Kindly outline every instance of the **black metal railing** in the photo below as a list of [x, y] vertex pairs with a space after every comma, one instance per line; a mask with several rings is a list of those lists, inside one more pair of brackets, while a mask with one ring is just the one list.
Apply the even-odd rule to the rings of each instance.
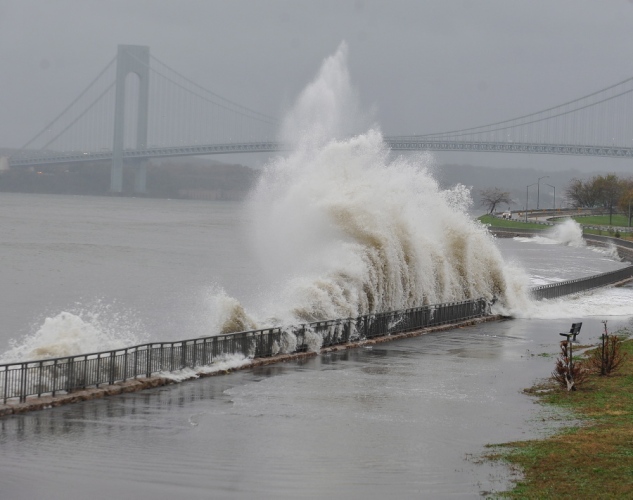
[[531, 289], [532, 296], [538, 300], [555, 298], [567, 295], [581, 292], [605, 286], [622, 281], [633, 278], [633, 266], [628, 266], [618, 270], [605, 273], [584, 278], [580, 278], [561, 282], [538, 286]]
[[141, 377], [149, 377], [161, 372], [171, 372], [183, 369], [209, 365], [224, 356], [237, 354], [252, 358], [259, 358], [284, 353], [303, 352], [328, 346], [420, 329], [427, 327], [453, 323], [483, 316], [489, 313], [489, 306], [485, 298], [467, 301], [424, 306], [412, 309], [367, 315], [354, 318], [323, 321], [287, 327], [278, 327], [172, 342], [150, 343], [126, 348], [59, 358], [20, 362], [0, 365], [0, 398], [5, 404], [9, 399], [16, 398], [23, 403], [27, 396], [55, 395]]

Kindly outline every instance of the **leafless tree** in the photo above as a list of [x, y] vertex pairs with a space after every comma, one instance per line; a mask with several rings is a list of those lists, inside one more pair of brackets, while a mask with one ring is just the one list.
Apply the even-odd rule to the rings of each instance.
[[498, 204], [503, 203], [511, 204], [512, 202], [509, 192], [504, 191], [499, 188], [493, 187], [495, 188], [488, 188], [479, 190], [480, 198], [480, 205], [488, 207], [488, 213], [493, 213], [495, 209]]

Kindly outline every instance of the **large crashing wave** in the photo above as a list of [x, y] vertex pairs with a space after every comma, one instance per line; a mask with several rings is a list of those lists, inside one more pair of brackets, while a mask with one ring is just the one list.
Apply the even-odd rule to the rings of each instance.
[[268, 164], [249, 204], [254, 226], [255, 244], [263, 267], [280, 286], [262, 309], [273, 318], [254, 320], [246, 316], [238, 303], [228, 310], [225, 332], [234, 324], [286, 324], [356, 316], [364, 314], [481, 297], [497, 299], [507, 309], [524, 299], [526, 278], [521, 271], [508, 269], [486, 229], [470, 218], [466, 211], [471, 201], [469, 190], [460, 185], [450, 190], [441, 190], [429, 171], [431, 156], [393, 157], [376, 126], [361, 134], [347, 135], [355, 127], [356, 98], [350, 82], [346, 62], [347, 50], [344, 43], [334, 55], [325, 60], [317, 77], [303, 92], [284, 123], [282, 140], [293, 143], [294, 149], [288, 156], [275, 159]]

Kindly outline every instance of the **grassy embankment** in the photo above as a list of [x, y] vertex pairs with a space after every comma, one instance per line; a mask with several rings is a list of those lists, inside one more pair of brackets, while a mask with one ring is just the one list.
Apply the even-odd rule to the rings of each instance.
[[607, 499], [633, 498], [633, 341], [622, 342], [622, 348], [628, 355], [619, 369], [609, 376], [592, 375], [572, 393], [545, 383], [525, 391], [537, 396], [541, 403], [555, 405], [572, 411], [586, 425], [570, 427], [546, 439], [509, 443], [495, 447], [495, 452], [486, 458], [494, 460], [502, 460], [522, 471], [523, 476], [511, 491], [498, 494], [494, 498], [531, 499], [562, 498], [576, 498]]
[[572, 217], [572, 219], [581, 224], [590, 225], [612, 226], [627, 227], [628, 225], [628, 216], [620, 214], [613, 214], [611, 224], [609, 224], [609, 215], [581, 216]]

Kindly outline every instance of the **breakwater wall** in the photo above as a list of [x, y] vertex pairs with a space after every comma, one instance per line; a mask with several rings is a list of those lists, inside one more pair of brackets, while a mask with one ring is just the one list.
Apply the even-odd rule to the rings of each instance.
[[628, 266], [621, 269], [593, 276], [533, 287], [531, 291], [533, 297], [538, 300], [545, 299], [550, 299], [603, 287], [633, 280], [633, 266]]

